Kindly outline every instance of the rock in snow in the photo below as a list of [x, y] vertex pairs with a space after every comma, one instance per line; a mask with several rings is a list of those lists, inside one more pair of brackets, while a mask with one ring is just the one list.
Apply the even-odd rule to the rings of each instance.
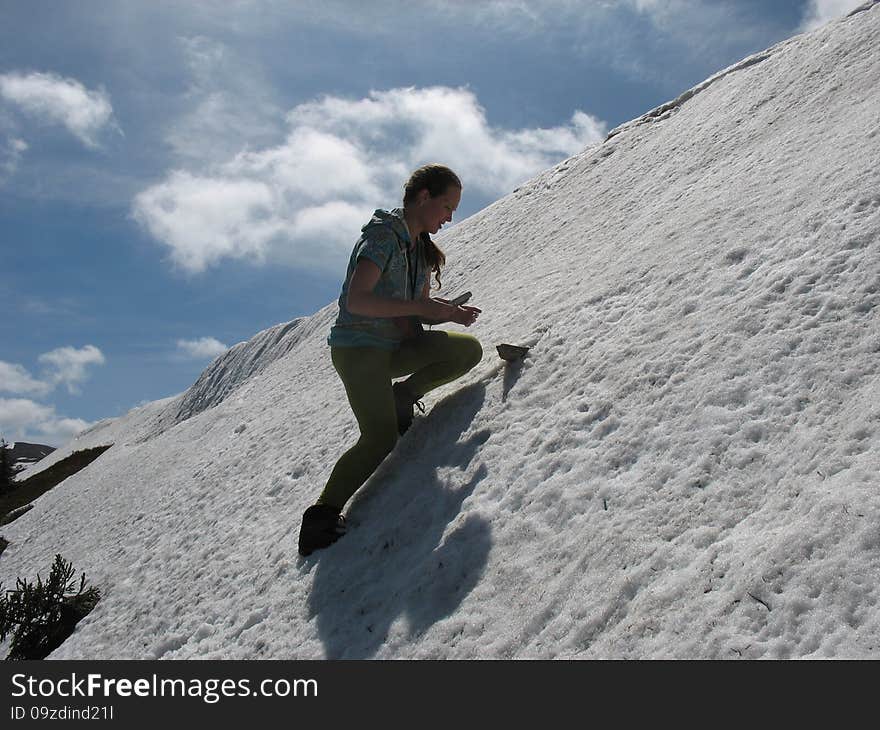
[[[319, 493], [336, 459], [358, 434], [324, 343], [336, 304], [235, 349], [208, 369], [193, 390], [96, 426], [44, 461], [99, 443], [116, 443], [94, 463], [38, 500], [34, 509], [3, 531], [10, 544], [0, 561], [2, 582], [46, 571], [60, 552], [105, 595], [53, 658], [639, 658], [878, 657], [880, 648], [880, 165], [880, 5], [868, 4], [856, 14], [757, 54], [610, 134], [606, 141], [550, 169], [440, 238], [449, 258], [443, 291], [471, 290], [484, 314], [471, 331], [483, 341], [486, 357], [469, 376], [428, 396], [428, 409], [348, 508], [349, 535], [304, 561], [295, 554], [300, 515]], [[532, 347], [524, 361], [508, 365], [493, 355], [501, 341]], [[276, 335], [287, 326], [295, 342]]]

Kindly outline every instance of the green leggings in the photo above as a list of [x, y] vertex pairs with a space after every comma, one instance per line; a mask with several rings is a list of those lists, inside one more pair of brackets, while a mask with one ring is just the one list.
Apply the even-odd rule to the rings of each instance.
[[420, 398], [430, 391], [454, 380], [471, 370], [482, 358], [482, 348], [478, 340], [469, 335], [432, 329], [402, 343], [397, 351], [368, 347], [331, 347], [332, 362], [344, 385], [349, 402], [360, 428], [360, 437], [356, 444], [339, 458], [318, 501], [341, 509], [349, 499], [363, 484], [395, 446], [398, 438], [397, 418], [391, 379], [411, 374], [405, 383], [415, 398]]

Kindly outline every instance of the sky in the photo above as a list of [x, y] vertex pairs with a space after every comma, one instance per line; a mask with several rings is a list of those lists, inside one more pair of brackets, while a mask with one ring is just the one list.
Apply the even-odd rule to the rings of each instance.
[[537, 173], [603, 139], [609, 130], [663, 103], [743, 57], [836, 17], [859, 3], [840, 0], [731, 1], [671, 0], [496, 2], [279, 2], [268, 0], [180, 2], [0, 0], [0, 304], [0, 436], [58, 446], [92, 423], [185, 390], [218, 354], [274, 324], [309, 315], [337, 298], [349, 251], [373, 209], [398, 206], [408, 173], [422, 163], [441, 161], [457, 170], [465, 185], [458, 221], [488, 206]]
[[[219, 358], [211, 374], [183, 396], [157, 401], [87, 431], [22, 474], [35, 474], [81, 448], [112, 444], [96, 460], [34, 501], [31, 509], [4, 527], [0, 583], [45, 575], [59, 553], [103, 596], [52, 659], [877, 659], [880, 654], [880, 182], [880, 55], [880, 1], [871, 9], [746, 60], [655, 114], [624, 126], [610, 139], [552, 167], [448, 232], [445, 276], [450, 292], [470, 288], [483, 315], [466, 331], [483, 343], [483, 359], [463, 377], [426, 394], [410, 429], [345, 508], [346, 535], [304, 559], [296, 553], [301, 514], [316, 500], [339, 456], [358, 438], [358, 426], [327, 354], [326, 331], [335, 313], [332, 303], [290, 328], [259, 336]], [[503, 342], [530, 347], [525, 359], [507, 364], [494, 351]], [[186, 419], [187, 403], [208, 406]]]

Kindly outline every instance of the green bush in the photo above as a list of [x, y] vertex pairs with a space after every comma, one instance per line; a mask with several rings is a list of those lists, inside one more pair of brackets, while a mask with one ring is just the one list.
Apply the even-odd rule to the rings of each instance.
[[77, 623], [93, 609], [100, 598], [100, 591], [94, 587], [85, 588], [86, 579], [83, 572], [77, 592], [73, 566], [58, 554], [55, 558], [48, 580], [44, 584], [38, 574], [36, 585], [18, 578], [16, 589], [7, 591], [0, 599], [0, 640], [4, 640], [9, 633], [13, 635], [10, 652], [7, 658], [12, 660], [43, 659], [62, 644], [72, 633]]

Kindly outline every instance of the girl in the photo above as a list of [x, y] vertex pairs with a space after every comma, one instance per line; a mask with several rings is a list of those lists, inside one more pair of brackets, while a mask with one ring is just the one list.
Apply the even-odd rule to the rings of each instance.
[[[453, 322], [467, 326], [475, 322], [481, 310], [429, 297], [430, 275], [433, 271], [439, 288], [441, 266], [445, 264], [445, 255], [429, 237], [451, 220], [461, 198], [462, 184], [454, 171], [442, 165], [428, 165], [414, 171], [404, 189], [403, 208], [376, 211], [354, 247], [339, 301], [339, 314], [328, 339], [333, 365], [340, 377], [360, 429], [359, 441], [339, 458], [318, 501], [304, 512], [299, 539], [299, 551], [303, 556], [327, 546], [345, 534], [345, 524], [341, 512], [346, 502], [377, 468], [412, 422], [414, 405], [429, 391], [456, 379], [472, 369], [483, 357], [480, 343], [469, 335], [439, 330], [423, 331], [422, 322], [434, 324]], [[392, 384], [392, 379], [410, 375], [405, 381]]]

